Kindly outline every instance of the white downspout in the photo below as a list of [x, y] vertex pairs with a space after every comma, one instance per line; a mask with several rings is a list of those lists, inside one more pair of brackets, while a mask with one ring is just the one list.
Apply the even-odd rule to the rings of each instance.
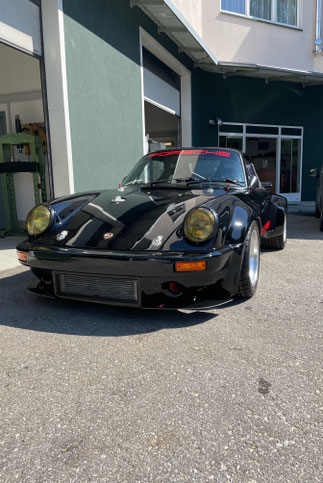
[[322, 47], [321, 30], [321, 26], [322, 6], [322, 0], [317, 0], [316, 19], [316, 34], [315, 45], [315, 49], [314, 54], [322, 53]]

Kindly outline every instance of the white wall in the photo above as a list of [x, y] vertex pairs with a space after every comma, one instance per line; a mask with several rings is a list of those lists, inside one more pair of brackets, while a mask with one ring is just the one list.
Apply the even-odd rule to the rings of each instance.
[[43, 33], [44, 49], [46, 73], [47, 93], [49, 122], [51, 127], [51, 148], [53, 177], [55, 196], [57, 197], [74, 192], [74, 182], [69, 114], [66, 71], [65, 52], [64, 21], [64, 15], [62, 9], [62, 0], [42, 0], [42, 11]]
[[[316, 1], [301, 0], [301, 29], [295, 29], [276, 25], [224, 13], [220, 11], [221, 0], [172, 0], [173, 4], [178, 8], [220, 61], [251, 63], [281, 68], [310, 71], [323, 73], [323, 55], [313, 55], [315, 35]], [[202, 6], [202, 21], [200, 10]]]

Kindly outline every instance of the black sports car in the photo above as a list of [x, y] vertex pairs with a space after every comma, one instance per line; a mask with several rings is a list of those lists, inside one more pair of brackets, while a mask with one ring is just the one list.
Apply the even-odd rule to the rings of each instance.
[[315, 203], [315, 216], [320, 219], [319, 227], [321, 232], [323, 232], [323, 164], [322, 164], [320, 169], [315, 168], [310, 171], [310, 176], [316, 178], [317, 178], [316, 192]]
[[39, 294], [111, 304], [147, 307], [184, 307], [206, 299], [222, 301], [233, 296], [252, 297], [258, 285], [260, 244], [268, 248], [283, 249], [286, 242], [286, 216], [287, 202], [284, 197], [268, 192], [260, 181], [251, 160], [236, 150], [216, 148], [176, 148], [153, 152], [143, 157], [116, 190], [99, 190], [63, 197], [35, 207], [27, 217], [28, 239], [17, 246], [18, 258], [24, 265], [28, 265], [40, 281], [31, 290]]

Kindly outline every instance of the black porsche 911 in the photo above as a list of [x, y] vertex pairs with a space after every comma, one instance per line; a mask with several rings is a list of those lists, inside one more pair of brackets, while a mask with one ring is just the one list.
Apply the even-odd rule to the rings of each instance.
[[235, 296], [248, 298], [253, 296], [257, 288], [259, 275], [260, 245], [273, 249], [283, 249], [286, 243], [286, 218], [287, 202], [285, 198], [266, 190], [260, 181], [251, 160], [236, 150], [217, 148], [176, 148], [169, 150], [161, 150], [146, 155], [136, 165], [116, 190], [100, 190], [67, 196], [35, 207], [27, 217], [28, 239], [17, 246], [18, 259], [38, 277], [37, 285], [30, 288], [33, 292], [44, 295], [111, 304], [144, 307], [186, 307], [206, 299], [220, 302]]
[[322, 164], [320, 169], [313, 168], [310, 172], [310, 176], [316, 178], [317, 178], [316, 190], [315, 203], [315, 216], [320, 219], [319, 225], [319, 229], [323, 232], [323, 164]]

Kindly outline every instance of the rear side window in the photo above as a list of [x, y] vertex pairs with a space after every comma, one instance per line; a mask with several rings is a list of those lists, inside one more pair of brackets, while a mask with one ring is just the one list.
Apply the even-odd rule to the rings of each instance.
[[246, 175], [247, 173], [248, 184], [251, 184], [253, 177], [256, 177], [258, 181], [257, 185], [260, 186], [260, 183], [258, 175], [252, 162], [251, 163], [248, 159], [244, 158], [245, 159]]

